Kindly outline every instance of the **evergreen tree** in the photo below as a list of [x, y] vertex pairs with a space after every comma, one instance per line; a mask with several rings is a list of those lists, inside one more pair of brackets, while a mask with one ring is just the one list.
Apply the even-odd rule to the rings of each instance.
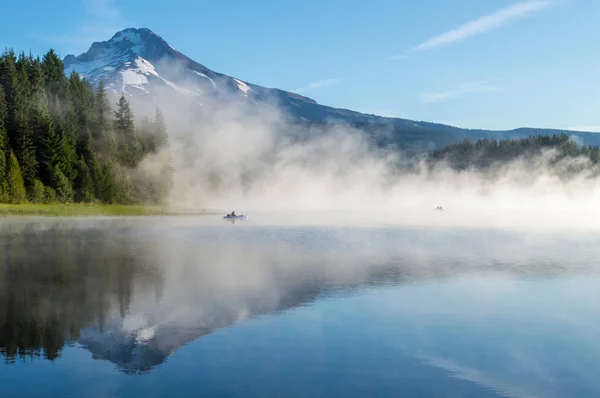
[[110, 103], [107, 96], [104, 84], [101, 80], [95, 96], [94, 105], [94, 122], [92, 125], [92, 135], [93, 141], [98, 151], [100, 158], [117, 155], [116, 146], [112, 132], [111, 123], [110, 124], [111, 110]]
[[7, 104], [7, 121], [6, 126], [11, 146], [14, 146], [15, 136], [19, 128], [19, 121], [24, 118], [26, 98], [20, 84], [16, 64], [17, 58], [12, 50], [5, 53], [2, 57], [3, 61], [1, 65], [0, 76], [0, 83], [5, 93]]
[[64, 100], [66, 91], [66, 77], [64, 73], [64, 64], [60, 58], [52, 48], [43, 57], [41, 65], [45, 79], [46, 88], [51, 96], [57, 96], [57, 100]]
[[98, 181], [96, 187], [96, 196], [104, 202], [109, 204], [118, 203], [117, 187], [115, 182], [116, 178], [114, 171], [113, 162], [108, 161], [101, 165], [98, 177]]
[[74, 181], [77, 175], [76, 164], [78, 158], [76, 148], [77, 143], [76, 140], [76, 134], [75, 129], [72, 127], [63, 131], [61, 135], [62, 151], [62, 156], [59, 160], [58, 166], [66, 177], [71, 181]]
[[8, 202], [9, 198], [8, 185], [9, 146], [7, 130], [6, 129], [7, 111], [6, 102], [2, 86], [0, 86], [0, 203], [4, 202]]
[[29, 200], [34, 203], [43, 203], [45, 200], [45, 187], [43, 183], [39, 180], [35, 179], [32, 187], [30, 190]]
[[150, 119], [145, 115], [140, 124], [138, 131], [138, 135], [141, 145], [143, 152], [146, 153], [154, 152], [155, 143], [153, 137], [153, 125]]
[[92, 117], [93, 111], [94, 93], [92, 88], [87, 81], [83, 80], [78, 73], [74, 72], [69, 76], [68, 83], [68, 97], [70, 106], [69, 109], [72, 113], [72, 121], [75, 125], [78, 132], [83, 134], [89, 129], [93, 123]]
[[30, 64], [28, 59], [22, 51], [19, 56], [16, 65], [20, 87], [26, 99], [29, 100], [32, 95], [32, 88], [30, 80], [29, 75]]
[[[0, 57], [0, 202], [22, 202], [29, 198], [32, 202], [79, 201], [92, 201], [97, 199], [105, 203], [125, 203], [157, 201], [164, 196], [166, 175], [172, 173], [167, 131], [161, 112], [157, 109], [153, 121], [145, 117], [136, 132], [134, 114], [127, 99], [122, 94], [113, 113], [105, 87], [101, 82], [97, 89], [75, 72], [65, 77], [63, 63], [53, 49], [47, 52], [42, 60], [22, 52], [17, 56], [13, 50], [7, 50]], [[152, 171], [152, 176], [136, 167], [147, 154], [155, 154], [158, 162], [168, 157], [162, 169]]]
[[82, 155], [77, 163], [77, 177], [75, 185], [75, 200], [78, 202], [92, 202], [94, 199], [94, 185], [89, 169], [83, 156]]
[[39, 137], [40, 144], [38, 148], [39, 156], [40, 171], [39, 173], [41, 181], [46, 185], [51, 185], [52, 173], [56, 165], [62, 165], [64, 162], [64, 147], [61, 137], [50, 121], [46, 124], [42, 124], [41, 134]]
[[10, 202], [15, 204], [22, 203], [26, 202], [26, 191], [23, 178], [21, 172], [18, 161], [14, 153], [11, 151], [9, 159], [8, 185], [9, 191], [9, 198]]
[[52, 171], [52, 177], [51, 186], [56, 192], [57, 197], [60, 202], [67, 203], [73, 201], [74, 193], [71, 182], [69, 180], [63, 173], [57, 164]]
[[58, 140], [58, 135], [55, 128], [53, 119], [48, 110], [48, 102], [45, 94], [42, 90], [37, 96], [32, 114], [33, 139], [36, 150], [36, 159], [38, 167], [38, 176], [48, 185], [50, 173], [55, 162], [51, 161], [55, 156], [59, 156], [59, 152], [56, 152], [57, 146], [51, 143]]
[[596, 163], [600, 162], [600, 148], [596, 147], [592, 147], [590, 153], [590, 158], [592, 161], [592, 162]]
[[122, 94], [117, 105], [117, 108], [114, 113], [116, 119], [114, 124], [117, 136], [118, 150], [120, 161], [125, 165], [132, 167], [136, 165], [143, 155], [141, 146], [135, 132], [134, 121], [134, 116], [129, 104], [123, 93]]
[[28, 58], [28, 70], [29, 78], [31, 85], [33, 93], [38, 93], [44, 90], [45, 86], [45, 78], [40, 59], [39, 58], [35, 58], [30, 54]]
[[32, 186], [37, 174], [36, 147], [35, 147], [33, 131], [27, 120], [22, 120], [21, 122], [15, 138], [15, 154], [18, 160], [25, 185], [28, 188]]

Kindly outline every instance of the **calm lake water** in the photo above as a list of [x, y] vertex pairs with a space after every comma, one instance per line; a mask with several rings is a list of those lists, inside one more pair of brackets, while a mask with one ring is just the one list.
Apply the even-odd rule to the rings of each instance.
[[600, 397], [600, 235], [596, 233], [530, 233], [495, 230], [439, 228], [412, 228], [389, 225], [280, 225], [250, 220], [232, 223], [215, 216], [198, 217], [98, 219], [3, 219], [0, 226], [0, 397], [526, 397]]

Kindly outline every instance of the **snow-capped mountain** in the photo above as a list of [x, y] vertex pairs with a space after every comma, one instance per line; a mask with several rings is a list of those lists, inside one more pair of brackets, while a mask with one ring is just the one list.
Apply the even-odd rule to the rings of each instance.
[[[133, 96], [151, 94], [155, 85], [170, 87], [184, 95], [193, 96], [200, 96], [220, 90], [228, 89], [232, 92], [236, 89], [245, 96], [251, 88], [244, 82], [224, 75], [218, 74], [190, 59], [173, 48], [160, 37], [148, 29], [126, 29], [116, 33], [109, 41], [93, 43], [88, 51], [78, 56], [68, 55], [64, 60], [66, 74], [70, 74], [73, 70], [84, 76], [94, 84], [104, 81], [108, 87], [118, 92], [124, 92]], [[185, 80], [195, 83], [198, 87], [195, 91], [177, 84], [171, 80]], [[178, 66], [180, 70], [174, 70], [174, 66]]]
[[[227, 97], [234, 98], [245, 98], [255, 103], [274, 100], [285, 108], [297, 110], [316, 106], [321, 107], [314, 100], [289, 92], [261, 87], [223, 74], [217, 73], [189, 58], [172, 47], [158, 35], [148, 29], [129, 28], [118, 32], [108, 41], [93, 43], [88, 51], [78, 56], [69, 55], [64, 58], [65, 72], [68, 76], [74, 70], [94, 84], [103, 81], [108, 88], [118, 94], [122, 92], [138, 99], [148, 98], [156, 101], [158, 91], [163, 89], [172, 90], [189, 98], [196, 98], [199, 105], [207, 96], [211, 98]], [[299, 113], [315, 113], [309, 109]], [[308, 116], [307, 120], [314, 119]]]
[[[573, 131], [525, 128], [505, 131], [471, 130], [435, 123], [385, 117], [322, 105], [310, 98], [275, 88], [267, 88], [216, 72], [180, 53], [157, 34], [146, 28], [129, 28], [118, 32], [108, 41], [93, 43], [88, 51], [78, 56], [69, 55], [64, 58], [65, 73], [78, 72], [94, 84], [103, 81], [112, 92], [118, 94], [122, 92], [140, 101], [147, 100], [159, 103], [164, 92], [171, 102], [179, 95], [186, 100], [181, 102], [203, 105], [210, 99], [240, 100], [258, 106], [262, 104], [275, 104], [291, 118], [299, 121], [316, 122], [338, 120], [356, 124], [374, 134], [372, 125], [376, 125], [375, 134], [383, 126], [393, 143], [404, 147], [413, 145], [432, 147], [440, 147], [457, 142], [465, 138], [512, 138], [540, 134], [573, 134]], [[578, 137], [587, 144], [600, 145], [600, 134], [577, 132]]]
[[365, 122], [375, 120], [396, 120], [322, 105], [310, 98], [274, 88], [267, 88], [216, 72], [180, 53], [157, 34], [146, 28], [129, 28], [118, 32], [108, 41], [93, 43], [88, 51], [77, 56], [71, 54], [64, 57], [65, 72], [68, 76], [74, 70], [95, 85], [102, 80], [109, 89], [118, 94], [122, 92], [138, 99], [157, 100], [159, 90], [171, 90], [194, 100], [201, 106], [206, 97], [212, 98], [245, 99], [254, 104], [267, 103], [276, 104], [294, 118], [309, 121], [322, 121], [332, 119], [338, 119], [350, 122]]

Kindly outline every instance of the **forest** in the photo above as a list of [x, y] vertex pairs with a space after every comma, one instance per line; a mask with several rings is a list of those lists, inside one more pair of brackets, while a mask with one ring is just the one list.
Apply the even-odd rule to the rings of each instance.
[[[117, 103], [111, 104], [105, 87], [102, 83], [96, 88], [76, 73], [65, 75], [63, 62], [52, 49], [41, 58], [21, 53], [17, 56], [11, 48], [0, 55], [0, 203], [69, 203], [73, 202], [119, 204], [158, 204], [164, 200], [172, 185], [172, 165], [168, 133], [161, 110], [157, 108], [152, 118], [146, 116], [137, 122], [126, 96], [122, 95]], [[141, 167], [149, 155], [162, 160], [156, 168]]]
[[579, 145], [566, 134], [538, 135], [525, 138], [495, 140], [497, 139], [480, 139], [473, 141], [465, 139], [460, 143], [447, 146], [430, 154], [428, 161], [432, 164], [444, 161], [455, 170], [476, 169], [483, 170], [491, 168], [497, 165], [505, 164], [518, 158], [531, 158], [542, 154], [543, 150], [551, 150], [556, 151], [551, 162], [557, 162], [563, 159], [580, 157], [587, 158], [593, 164], [598, 164], [600, 160], [600, 150], [599, 146]]

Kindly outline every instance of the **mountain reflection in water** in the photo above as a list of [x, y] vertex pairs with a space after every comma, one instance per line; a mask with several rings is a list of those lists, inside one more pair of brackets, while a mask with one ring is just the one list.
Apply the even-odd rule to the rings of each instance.
[[[591, 266], [582, 257], [557, 245], [548, 245], [548, 237], [528, 240], [517, 234], [490, 232], [404, 230], [397, 228], [297, 228], [267, 227], [237, 228], [225, 223], [218, 225], [182, 223], [166, 218], [159, 221], [151, 219], [11, 221], [0, 226], [0, 353], [9, 365], [19, 359], [41, 358], [52, 361], [59, 357], [65, 344], [81, 346], [89, 350], [94, 358], [111, 361], [123, 372], [133, 374], [149, 372], [180, 347], [217, 329], [227, 327], [254, 316], [273, 313], [308, 304], [328, 295], [346, 295], [358, 290], [390, 283], [395, 284], [452, 277], [463, 274], [507, 272], [528, 275], [576, 273]], [[575, 249], [580, 239], [562, 243]]]

